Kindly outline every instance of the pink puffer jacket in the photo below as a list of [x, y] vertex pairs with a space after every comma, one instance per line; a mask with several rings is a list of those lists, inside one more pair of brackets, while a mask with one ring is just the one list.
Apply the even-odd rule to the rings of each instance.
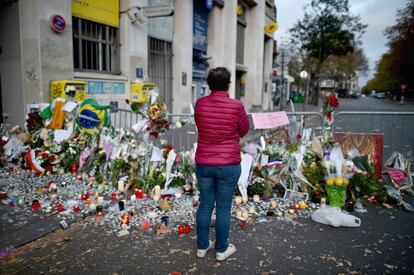
[[237, 164], [241, 163], [239, 138], [246, 135], [249, 129], [249, 123], [245, 109], [240, 101], [229, 98], [228, 91], [213, 91], [210, 95], [197, 100], [195, 108], [195, 121], [198, 131], [198, 141], [195, 159], [197, 164], [206, 165], [224, 165]]

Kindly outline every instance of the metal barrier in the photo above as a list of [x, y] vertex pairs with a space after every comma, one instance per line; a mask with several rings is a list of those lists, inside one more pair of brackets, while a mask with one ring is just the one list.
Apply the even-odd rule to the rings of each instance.
[[[183, 113], [179, 114], [168, 114], [167, 117], [171, 124], [170, 130], [166, 132], [163, 138], [178, 151], [184, 151], [192, 149], [197, 141], [197, 130], [194, 123], [194, 118], [192, 114], [188, 113]], [[288, 130], [295, 129], [297, 123], [303, 124], [304, 127], [311, 128], [313, 129], [315, 135], [321, 135], [322, 131], [323, 119], [322, 115], [318, 112], [287, 112], [290, 122]], [[133, 125], [143, 118], [142, 115], [136, 114], [130, 110], [124, 109], [116, 109], [111, 111], [111, 125], [115, 128], [124, 128], [130, 130]], [[249, 118], [250, 128], [249, 133], [240, 141], [243, 143], [254, 141], [260, 136], [268, 134], [275, 129], [261, 130], [255, 130], [250, 113], [248, 114]], [[290, 132], [290, 136], [295, 136], [297, 132]]]
[[133, 110], [125, 109], [111, 109], [110, 112], [110, 123], [112, 127], [117, 128], [122, 128], [130, 130], [134, 124], [143, 119], [143, 116], [132, 111]]
[[384, 140], [383, 161], [389, 157], [393, 151], [398, 151], [404, 154], [407, 158], [412, 159], [414, 151], [414, 132], [413, 128], [414, 122], [414, 112], [369, 112], [347, 111], [343, 111], [335, 114], [332, 130], [336, 133], [344, 132], [365, 133], [384, 133]]

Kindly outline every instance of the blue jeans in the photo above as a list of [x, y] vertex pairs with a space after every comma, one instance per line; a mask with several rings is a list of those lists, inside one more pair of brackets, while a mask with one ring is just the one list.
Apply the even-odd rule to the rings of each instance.
[[208, 165], [200, 165], [196, 164], [196, 173], [200, 194], [200, 204], [197, 213], [197, 249], [206, 249], [209, 245], [209, 232], [212, 212], [215, 204], [216, 208], [216, 223], [215, 227], [216, 231], [216, 242], [215, 247], [217, 252], [223, 252], [227, 249], [231, 218], [231, 210], [232, 200], [236, 185], [241, 174], [241, 168], [240, 164], [234, 165], [210, 166]]

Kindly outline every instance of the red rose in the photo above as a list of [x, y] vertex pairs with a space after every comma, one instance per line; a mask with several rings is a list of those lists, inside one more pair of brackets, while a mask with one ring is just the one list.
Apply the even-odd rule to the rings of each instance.
[[41, 158], [43, 159], [47, 159], [48, 157], [48, 153], [44, 152], [41, 153]]
[[300, 133], [297, 133], [296, 138], [297, 140], [301, 140], [302, 137]]
[[329, 96], [328, 99], [328, 104], [333, 107], [335, 107], [335, 108], [339, 106], [339, 102], [338, 98], [337, 98], [334, 96]]
[[50, 155], [48, 158], [49, 161], [52, 162], [56, 161], [57, 157], [54, 155]]

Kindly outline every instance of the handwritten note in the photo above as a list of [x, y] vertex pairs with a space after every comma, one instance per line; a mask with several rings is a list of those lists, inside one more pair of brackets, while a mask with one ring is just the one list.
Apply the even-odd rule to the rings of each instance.
[[289, 124], [289, 120], [285, 111], [281, 111], [283, 112], [276, 112], [256, 113], [252, 113], [253, 124], [254, 124], [255, 129], [270, 129], [282, 126], [287, 125]]

